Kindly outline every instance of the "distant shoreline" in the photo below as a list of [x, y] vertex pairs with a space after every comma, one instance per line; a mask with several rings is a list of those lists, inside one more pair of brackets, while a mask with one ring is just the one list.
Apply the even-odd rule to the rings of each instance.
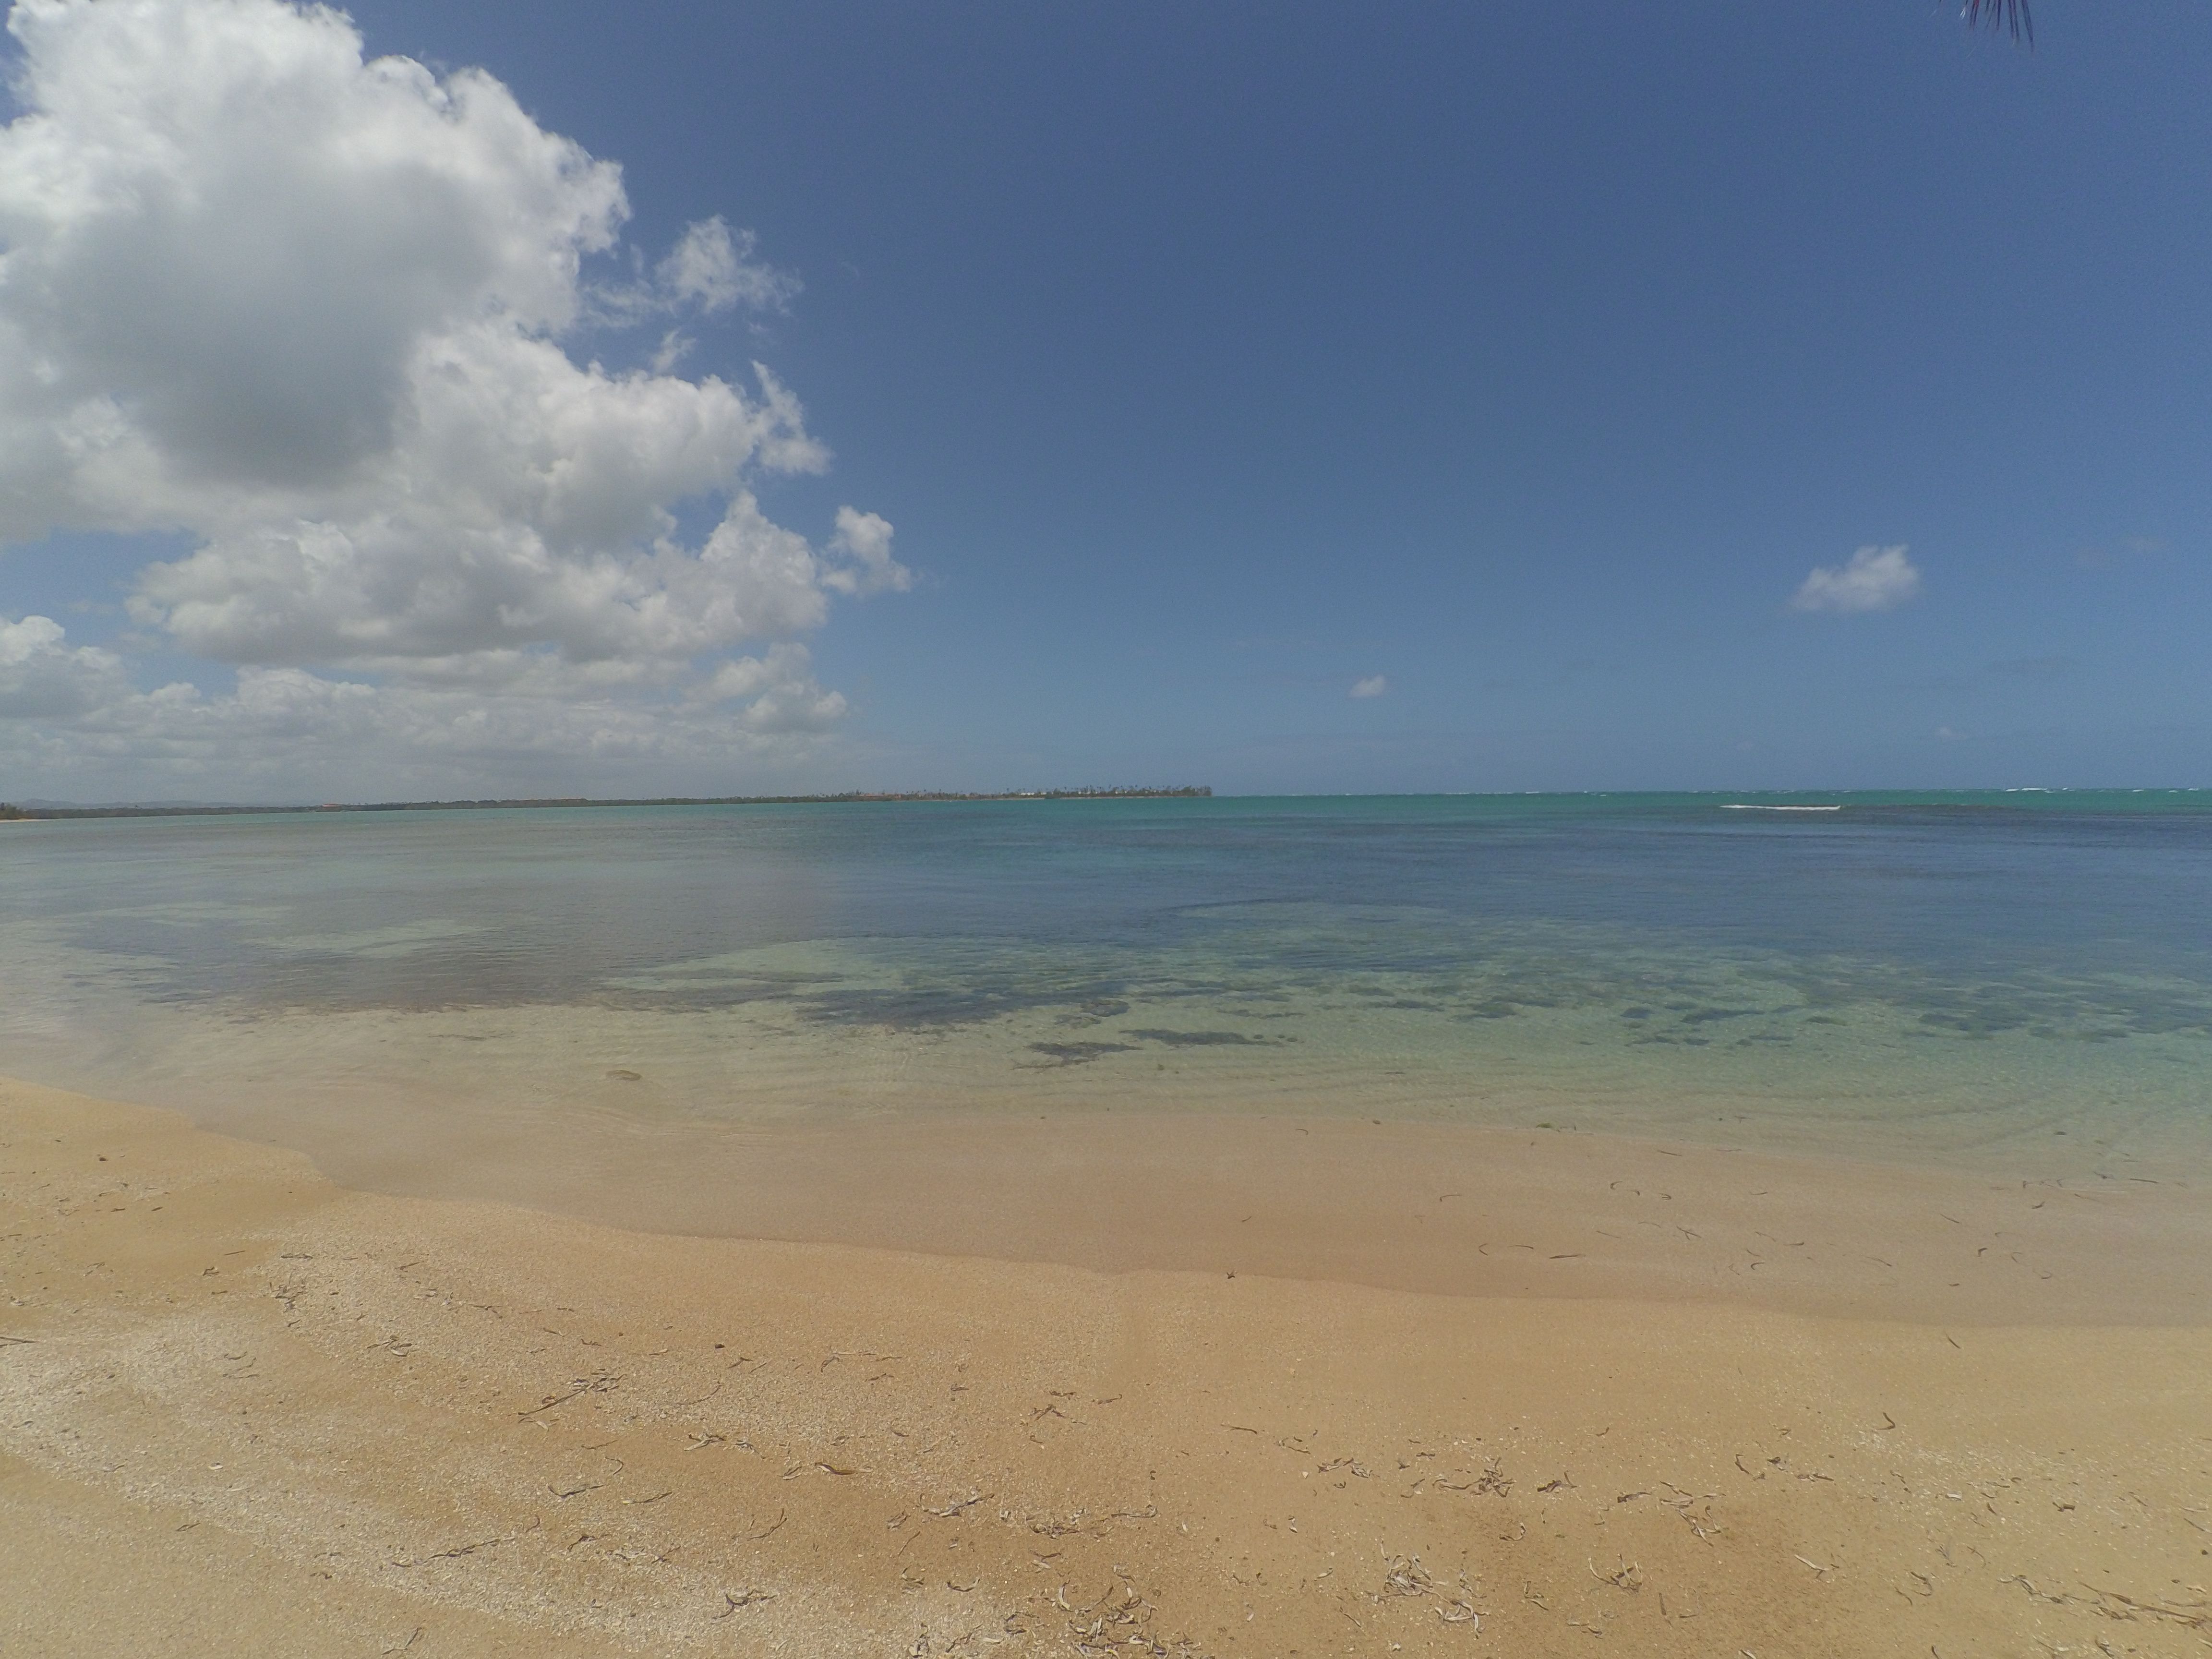
[[[1332, 801], [1354, 799], [1476, 800], [1524, 805], [1565, 803], [1634, 809], [1642, 805], [1670, 803], [1746, 814], [1808, 814], [2045, 810], [2139, 812], [2179, 809], [2197, 814], [2212, 808], [2212, 787], [2121, 785], [1924, 789], [1462, 791], [1361, 797], [1336, 793], [1237, 798]], [[183, 802], [86, 805], [0, 800], [0, 822], [105, 818], [580, 808], [1102, 800], [1212, 799], [1216, 793], [1210, 786], [1114, 787], [964, 792], [950, 790], [867, 791], [782, 794], [629, 798], [556, 797], [305, 804], [217, 804]]]
[[38, 820], [165, 817], [609, 807], [1104, 799], [1206, 799], [1213, 794], [1210, 785], [1164, 787], [1102, 787], [1002, 792], [855, 792], [787, 795], [617, 799], [574, 798], [495, 799], [305, 805], [214, 805], [64, 806], [0, 806], [0, 819]]

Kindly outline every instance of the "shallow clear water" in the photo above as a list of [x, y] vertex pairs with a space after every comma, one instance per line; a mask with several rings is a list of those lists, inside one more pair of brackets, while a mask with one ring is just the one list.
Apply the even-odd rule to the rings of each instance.
[[405, 1100], [410, 1124], [489, 1111], [759, 1122], [827, 1114], [963, 1109], [1291, 1110], [1533, 1123], [2011, 1166], [2207, 1159], [2212, 1143], [2212, 794], [2139, 793], [1912, 796], [1589, 796], [894, 804], [330, 814], [37, 823], [0, 829], [0, 1071], [188, 1109], [280, 1134], [286, 1112], [369, 1115]]

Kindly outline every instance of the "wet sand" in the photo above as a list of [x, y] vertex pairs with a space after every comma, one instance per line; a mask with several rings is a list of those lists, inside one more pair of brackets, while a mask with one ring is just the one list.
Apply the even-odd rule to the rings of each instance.
[[511, 1177], [530, 1209], [331, 1152], [321, 1161], [351, 1183], [431, 1188], [414, 1195], [341, 1188], [301, 1155], [199, 1132], [176, 1115], [0, 1082], [0, 1651], [32, 1654], [2203, 1654], [2212, 1632], [2212, 1206], [2191, 1182], [2132, 1178], [2027, 1182], [1570, 1135], [1273, 1119], [877, 1123], [696, 1143], [681, 1186], [655, 1176], [692, 1131], [645, 1127], [592, 1157], [556, 1145]]
[[639, 1231], [848, 1245], [1122, 1271], [1194, 1269], [1467, 1297], [1712, 1300], [1789, 1312], [1975, 1324], [2212, 1323], [2212, 1188], [2192, 1171], [2087, 1170], [2063, 1178], [1875, 1164], [1598, 1134], [1336, 1117], [1088, 1111], [1020, 1118], [937, 1108], [822, 1122], [733, 1127], [685, 1118], [471, 1113], [465, 1130], [449, 1110], [402, 1137], [380, 1116], [271, 1120], [266, 1139], [303, 1148], [340, 1184], [405, 1196], [498, 1200]]

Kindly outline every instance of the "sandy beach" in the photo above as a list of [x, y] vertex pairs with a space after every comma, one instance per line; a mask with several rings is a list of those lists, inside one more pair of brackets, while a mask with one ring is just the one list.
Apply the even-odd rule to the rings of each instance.
[[0, 0], [0, 1659], [2212, 1659], [2212, 412], [2204, 320], [2212, 312], [2212, 5], [1539, 6], [434, 4], [417, 0]]
[[[2212, 1633], [2212, 1349], [2203, 1195], [2172, 1182], [1997, 1183], [1565, 1136], [1452, 1138], [1377, 1125], [1242, 1124], [1245, 1156], [1209, 1164], [1137, 1124], [1056, 1126], [961, 1178], [957, 1133], [933, 1162], [904, 1130], [848, 1144], [844, 1239], [658, 1236], [501, 1203], [348, 1191], [297, 1154], [198, 1132], [177, 1115], [0, 1084], [0, 1198], [8, 1299], [0, 1314], [0, 1647], [21, 1654], [1586, 1654], [2201, 1653]], [[835, 1231], [821, 1204], [764, 1219], [763, 1231]], [[797, 1193], [801, 1148], [763, 1161]]]

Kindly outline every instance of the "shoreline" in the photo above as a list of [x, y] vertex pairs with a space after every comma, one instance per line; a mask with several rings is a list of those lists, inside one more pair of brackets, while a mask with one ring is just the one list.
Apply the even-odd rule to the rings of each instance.
[[[495, 1203], [349, 1192], [296, 1154], [191, 1129], [179, 1115], [0, 1081], [0, 1240], [12, 1289], [0, 1328], [0, 1546], [20, 1567], [0, 1594], [0, 1643], [12, 1652], [1001, 1654], [1586, 1653], [1598, 1632], [1643, 1654], [2029, 1651], [2044, 1644], [2193, 1653], [2211, 1626], [2210, 1329], [2197, 1322], [1920, 1324], [1679, 1295], [1439, 1294], [1250, 1270], [1092, 1267], [835, 1244], [642, 1234]], [[1682, 1181], [1669, 1204], [1698, 1206], [1691, 1231], [1723, 1220], [1721, 1189]], [[1146, 1231], [1142, 1191], [1102, 1195], [1124, 1235]], [[2146, 1237], [2135, 1212], [2105, 1243], [2125, 1258]]]
[[502, 1202], [645, 1234], [865, 1248], [1090, 1269], [1231, 1273], [1448, 1296], [1717, 1302], [1787, 1313], [1950, 1324], [2202, 1324], [2212, 1318], [2212, 1187], [2197, 1170], [2139, 1164], [2062, 1176], [1973, 1164], [1906, 1164], [1606, 1132], [1267, 1112], [1128, 1110], [1058, 1103], [1046, 1114], [925, 1105], [903, 1110], [731, 1123], [663, 1109], [634, 1114], [475, 1101], [466, 1116], [410, 1094], [352, 1111], [230, 1112], [210, 1130], [299, 1152], [340, 1187], [408, 1198]]

